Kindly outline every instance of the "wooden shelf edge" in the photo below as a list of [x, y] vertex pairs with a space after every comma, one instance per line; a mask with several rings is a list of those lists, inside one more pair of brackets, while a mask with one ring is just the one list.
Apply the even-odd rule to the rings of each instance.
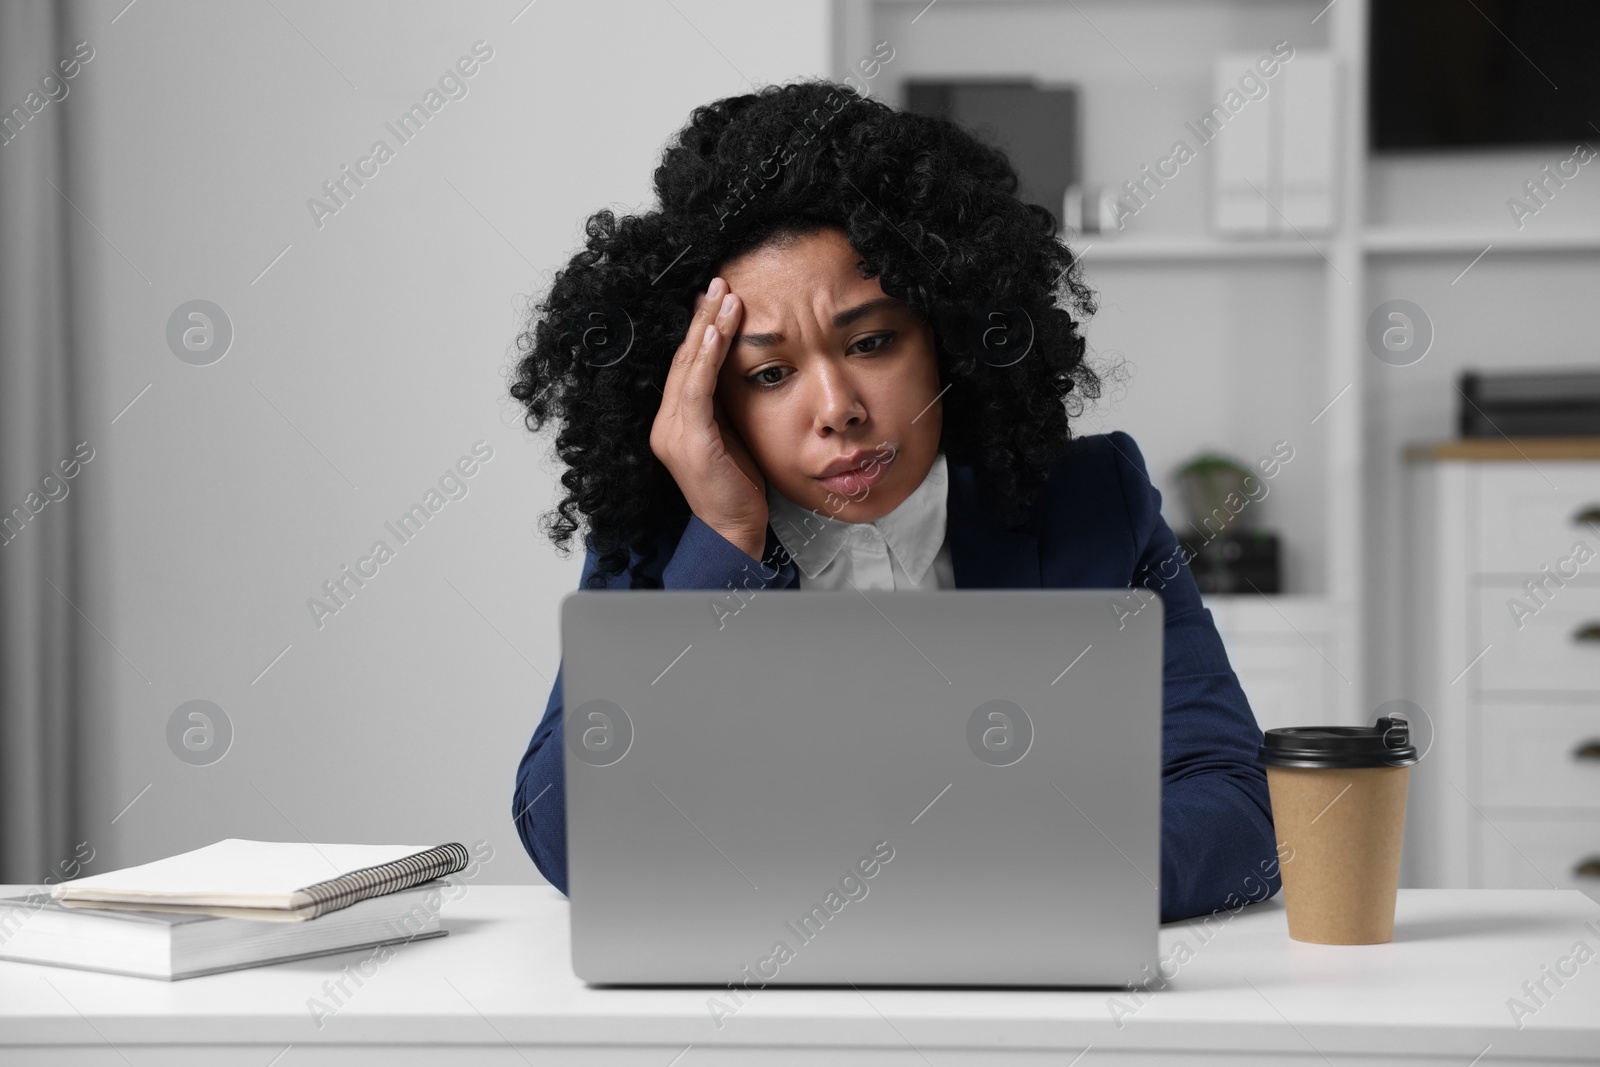
[[1439, 442], [1414, 442], [1404, 446], [1404, 460], [1409, 463], [1460, 460], [1483, 461], [1521, 461], [1533, 459], [1572, 460], [1600, 459], [1600, 436], [1532, 437], [1459, 439]]

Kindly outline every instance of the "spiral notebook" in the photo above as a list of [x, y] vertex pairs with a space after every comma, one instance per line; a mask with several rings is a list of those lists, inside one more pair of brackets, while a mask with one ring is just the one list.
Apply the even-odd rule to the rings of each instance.
[[376, 950], [366, 958], [384, 962], [411, 942], [442, 937], [448, 933], [441, 920], [444, 881], [427, 883], [364, 900], [312, 922], [262, 922], [191, 912], [182, 914], [78, 904], [67, 908], [45, 892], [0, 899], [0, 960], [82, 969], [172, 981], [239, 969], [367, 949]]
[[65, 907], [172, 912], [267, 921], [300, 921], [312, 919], [371, 897], [392, 893], [463, 869], [469, 860], [465, 846], [454, 842], [438, 846], [333, 844], [226, 839], [202, 848], [144, 864], [53, 885], [51, 896]]

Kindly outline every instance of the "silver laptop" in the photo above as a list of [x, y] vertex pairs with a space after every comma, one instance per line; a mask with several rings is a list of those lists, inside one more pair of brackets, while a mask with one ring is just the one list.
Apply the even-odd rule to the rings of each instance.
[[792, 985], [1121, 986], [1155, 973], [1159, 916], [1163, 604], [1116, 589], [833, 591], [797, 589], [721, 595], [711, 591], [575, 591], [561, 602], [568, 865], [573, 969], [590, 984]]

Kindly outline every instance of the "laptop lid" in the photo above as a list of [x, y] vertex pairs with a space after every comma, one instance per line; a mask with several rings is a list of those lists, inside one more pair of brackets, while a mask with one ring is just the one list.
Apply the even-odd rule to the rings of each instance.
[[748, 591], [737, 615], [715, 591], [576, 591], [561, 602], [568, 865], [573, 967], [593, 984], [1108, 985], [1140, 981], [1156, 962], [1159, 915], [1163, 603], [1152, 596], [1130, 615], [1127, 589], [836, 591]]

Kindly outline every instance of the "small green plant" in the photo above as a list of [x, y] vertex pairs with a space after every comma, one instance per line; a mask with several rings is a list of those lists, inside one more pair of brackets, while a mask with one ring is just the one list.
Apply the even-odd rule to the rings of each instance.
[[1230, 514], [1234, 509], [1227, 508], [1225, 503], [1232, 493], [1242, 498], [1246, 495], [1246, 479], [1253, 475], [1249, 468], [1230, 458], [1213, 453], [1202, 453], [1179, 469], [1178, 475], [1185, 503], [1192, 520], [1198, 523], [1220, 510], [1224, 514]]

